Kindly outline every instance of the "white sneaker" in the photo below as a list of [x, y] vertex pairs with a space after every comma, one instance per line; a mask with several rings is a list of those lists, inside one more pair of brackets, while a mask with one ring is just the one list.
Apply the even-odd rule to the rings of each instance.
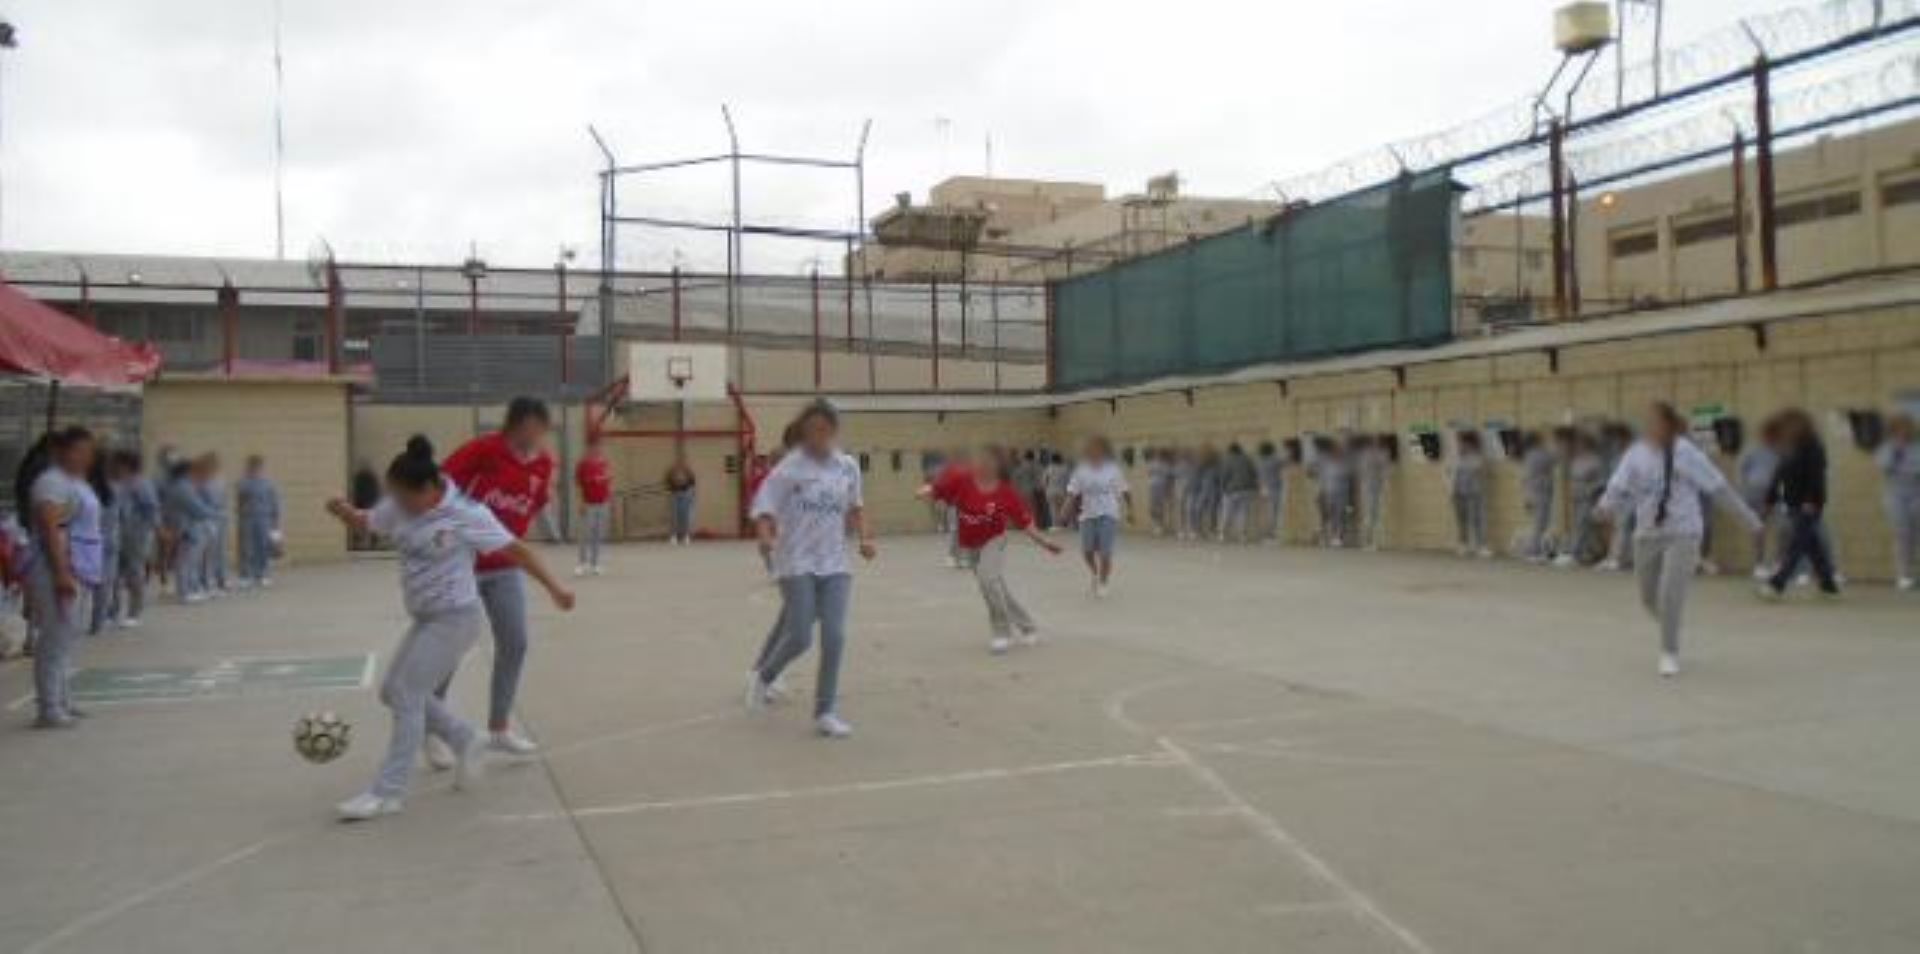
[[1038, 645], [1041, 640], [1041, 636], [1040, 631], [1036, 628], [1023, 630], [1018, 636], [1018, 640], [1020, 645], [1029, 647]]
[[758, 671], [754, 670], [749, 672], [749, 679], [744, 701], [744, 708], [750, 713], [760, 711], [765, 708], [769, 701], [769, 685], [763, 681]]
[[1770, 579], [1774, 569], [1763, 564], [1756, 564], [1751, 571], [1751, 578], [1758, 581]]
[[1609, 558], [1595, 565], [1594, 570], [1601, 572], [1618, 572], [1622, 569], [1619, 561]]
[[598, 565], [595, 565], [590, 568], [591, 575], [598, 577], [603, 575], [604, 571], [602, 567]]
[[1577, 559], [1571, 554], [1562, 554], [1552, 560], [1552, 565], [1558, 568], [1574, 568], [1577, 564]]
[[[477, 733], [458, 755], [454, 769], [453, 787], [457, 790], [470, 790], [485, 775], [486, 753], [489, 748], [498, 748], [494, 743], [484, 740]], [[498, 740], [499, 734], [494, 734], [494, 738]]]
[[130, 616], [123, 619], [119, 624], [121, 628], [128, 629], [139, 629], [143, 624], [142, 619], [137, 616]]
[[429, 735], [423, 747], [425, 759], [429, 766], [436, 771], [445, 771], [454, 768], [459, 758], [448, 745], [438, 737]]
[[773, 704], [785, 701], [791, 695], [785, 683], [786, 676], [784, 671], [780, 676], [765, 686], [764, 697], [767, 704]]
[[816, 720], [816, 731], [821, 737], [836, 739], [848, 738], [853, 732], [853, 727], [835, 713], [830, 712], [820, 715]]
[[1680, 672], [1680, 665], [1677, 655], [1670, 653], [1662, 653], [1658, 665], [1658, 672], [1663, 677], [1670, 677], [1677, 676]]
[[989, 646], [990, 653], [994, 655], [1004, 655], [1011, 649], [1011, 642], [1009, 638], [1004, 636], [996, 636], [991, 639]]
[[1474, 554], [1481, 559], [1492, 559], [1495, 555], [1493, 549], [1482, 547]]
[[949, 555], [943, 561], [944, 568], [953, 569], [960, 569], [960, 562], [956, 557]]
[[382, 816], [396, 814], [402, 810], [403, 804], [400, 799], [383, 797], [369, 792], [358, 795], [339, 804], [336, 808], [337, 815], [342, 821], [353, 822], [368, 820]]
[[486, 744], [490, 750], [516, 756], [528, 756], [537, 752], [539, 747], [536, 743], [513, 730], [509, 729], [490, 732]]
[[203, 593], [190, 593], [181, 598], [182, 603], [190, 605], [206, 602], [209, 597]]
[[1910, 591], [1915, 589], [1916, 583], [1915, 579], [1910, 577], [1902, 577], [1896, 583], [1896, 589], [1903, 591]]
[[1716, 561], [1704, 559], [1698, 563], [1697, 568], [1699, 574], [1706, 576], [1716, 576], [1720, 575], [1721, 570]]
[[1109, 584], [1103, 580], [1094, 584], [1093, 595], [1098, 599], [1104, 599], [1108, 596], [1110, 591]]
[[1755, 596], [1766, 602], [1778, 602], [1785, 596], [1781, 591], [1774, 588], [1771, 583], [1762, 581], [1754, 588]]
[[258, 586], [263, 589], [270, 588], [273, 586], [273, 581], [271, 577], [262, 577], [258, 582]]
[[576, 565], [573, 571], [573, 575], [577, 578], [586, 576], [589, 572], [589, 568], [583, 564], [581, 565]]

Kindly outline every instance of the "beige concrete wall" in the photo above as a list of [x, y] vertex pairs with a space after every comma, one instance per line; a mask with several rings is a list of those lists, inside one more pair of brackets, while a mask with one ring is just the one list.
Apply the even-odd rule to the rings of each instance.
[[160, 447], [170, 447], [187, 454], [214, 451], [223, 459], [229, 484], [238, 477], [246, 456], [257, 453], [266, 456], [269, 473], [279, 486], [285, 510], [283, 521], [287, 558], [291, 561], [326, 561], [345, 557], [345, 533], [321, 508], [322, 501], [344, 493], [349, 467], [347, 386], [341, 382], [228, 380], [169, 377], [145, 388], [142, 435], [145, 455], [151, 460]]
[[[1820, 419], [1832, 462], [1833, 501], [1828, 515], [1846, 571], [1856, 579], [1883, 579], [1890, 574], [1890, 544], [1879, 506], [1879, 481], [1869, 455], [1856, 449], [1842, 413], [1848, 409], [1887, 408], [1900, 394], [1920, 391], [1920, 308], [1906, 307], [1852, 315], [1791, 320], [1770, 325], [1764, 351], [1748, 328], [1733, 328], [1565, 348], [1556, 373], [1544, 352], [1407, 365], [1404, 387], [1387, 371], [1366, 371], [1292, 381], [1284, 395], [1274, 382], [1195, 388], [1190, 406], [1182, 391], [1120, 398], [1115, 409], [1103, 400], [1062, 406], [1051, 442], [1066, 447], [1090, 433], [1104, 432], [1126, 447], [1277, 440], [1306, 433], [1394, 431], [1404, 437], [1414, 426], [1482, 425], [1496, 418], [1524, 428], [1544, 428], [1592, 418], [1637, 418], [1649, 401], [1669, 400], [1682, 409], [1718, 403], [1754, 425], [1762, 416], [1786, 406], [1806, 407]], [[1440, 463], [1404, 452], [1387, 489], [1389, 547], [1443, 550], [1454, 542]], [[1525, 525], [1516, 464], [1502, 461], [1495, 466], [1491, 539], [1501, 548]], [[1714, 556], [1727, 565], [1750, 566], [1748, 541], [1724, 515], [1717, 523]], [[1291, 496], [1289, 536], [1297, 542], [1311, 538], [1312, 522], [1304, 481]]]

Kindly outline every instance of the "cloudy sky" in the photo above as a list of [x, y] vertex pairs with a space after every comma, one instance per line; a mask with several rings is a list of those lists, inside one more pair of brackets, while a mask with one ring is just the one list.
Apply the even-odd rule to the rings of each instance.
[[[984, 172], [989, 135], [996, 174], [1102, 181], [1114, 192], [1138, 189], [1148, 175], [1178, 169], [1190, 192], [1240, 196], [1376, 144], [1464, 121], [1531, 92], [1552, 71], [1551, 0], [1468, 0], [1453, 4], [1396, 0], [1185, 0], [1179, 4], [1096, 0], [731, 0], [284, 0], [287, 254], [300, 258], [322, 236], [346, 259], [454, 261], [473, 243], [490, 262], [547, 265], [564, 244], [596, 256], [595, 153], [585, 127], [595, 123], [630, 163], [725, 150], [719, 103], [732, 104], [746, 149], [850, 157], [863, 119], [872, 118], [867, 194], [869, 209], [951, 174]], [[0, 66], [4, 201], [0, 243], [9, 248], [238, 255], [272, 255], [272, 0], [0, 0], [21, 41]], [[853, 187], [847, 175], [756, 171], [745, 182], [750, 218], [840, 228], [851, 224]], [[627, 212], [717, 218], [727, 207], [724, 175], [690, 172], [631, 189]], [[1753, 0], [1682, 0], [1667, 15], [1670, 43], [1780, 5]], [[623, 265], [713, 264], [718, 243], [628, 232]], [[748, 246], [750, 268], [791, 271], [817, 250], [766, 241]]]

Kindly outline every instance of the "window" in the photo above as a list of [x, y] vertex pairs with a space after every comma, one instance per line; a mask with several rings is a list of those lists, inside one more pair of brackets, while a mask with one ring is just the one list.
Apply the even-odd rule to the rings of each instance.
[[1779, 206], [1775, 219], [1777, 227], [1785, 227], [1856, 214], [1860, 211], [1861, 201], [1859, 192], [1848, 191], [1794, 201]]
[[1898, 205], [1920, 203], [1920, 177], [1914, 177], [1898, 182], [1888, 183], [1882, 186], [1881, 194], [1883, 207], [1893, 207]]
[[1674, 230], [1675, 245], [1681, 247], [1734, 236], [1736, 232], [1735, 218], [1729, 214], [1677, 226]]
[[1611, 254], [1616, 259], [1626, 258], [1656, 252], [1659, 244], [1657, 232], [1649, 230], [1639, 232], [1617, 235], [1611, 239]]
[[158, 342], [182, 343], [196, 341], [196, 324], [193, 313], [162, 310], [148, 312], [147, 321], [148, 333], [151, 340]]

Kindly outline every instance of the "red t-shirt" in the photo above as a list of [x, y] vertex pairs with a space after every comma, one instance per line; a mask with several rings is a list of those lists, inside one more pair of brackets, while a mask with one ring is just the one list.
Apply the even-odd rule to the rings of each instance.
[[583, 501], [590, 505], [604, 504], [610, 499], [612, 487], [612, 477], [609, 461], [603, 457], [584, 457], [577, 463], [575, 471], [575, 480]]
[[934, 497], [953, 506], [958, 516], [957, 538], [960, 546], [967, 549], [978, 549], [1004, 533], [1009, 525], [1023, 529], [1031, 526], [1033, 521], [1026, 504], [1011, 483], [1003, 479], [990, 490], [983, 490], [964, 468], [949, 468], [934, 484]]
[[[468, 441], [443, 462], [442, 470], [462, 492], [488, 508], [515, 537], [523, 538], [535, 518], [549, 503], [555, 462], [545, 451], [525, 458], [514, 451], [501, 433], [496, 432]], [[502, 553], [481, 554], [476, 561], [476, 570], [485, 571], [509, 568], [513, 565]]]

